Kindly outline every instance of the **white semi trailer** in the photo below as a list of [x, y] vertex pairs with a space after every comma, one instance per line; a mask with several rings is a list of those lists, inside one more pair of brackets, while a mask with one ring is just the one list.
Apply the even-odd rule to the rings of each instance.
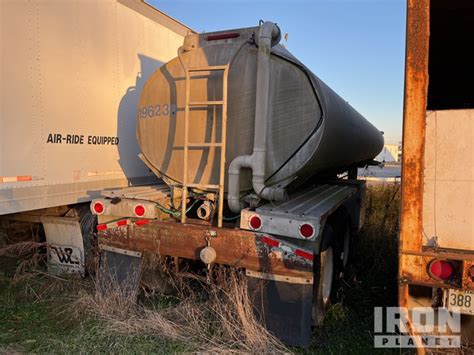
[[69, 264], [72, 268], [83, 264], [83, 245], [77, 218], [65, 218], [76, 214], [69, 210], [97, 197], [102, 189], [139, 185], [156, 181], [156, 177], [137, 157], [139, 150], [135, 133], [135, 112], [144, 83], [157, 68], [174, 57], [185, 36], [191, 29], [140, 0], [38, 1], [0, 1], [0, 83], [0, 215], [4, 224], [12, 220], [43, 222], [49, 243], [70, 247], [79, 264]]

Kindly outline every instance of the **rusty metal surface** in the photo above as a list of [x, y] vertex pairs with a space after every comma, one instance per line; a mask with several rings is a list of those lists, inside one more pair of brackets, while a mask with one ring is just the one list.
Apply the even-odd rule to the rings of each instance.
[[[400, 283], [404, 284], [405, 283], [421, 285], [432, 287], [462, 289], [469, 290], [473, 288], [474, 284], [470, 277], [469, 272], [470, 266], [474, 264], [471, 254], [471, 260], [467, 260], [467, 258], [462, 255], [457, 255], [457, 258], [449, 258], [440, 253], [441, 254], [431, 254], [423, 255], [405, 254], [403, 255], [405, 262], [409, 265], [420, 265], [420, 267], [404, 270], [403, 274], [400, 278]], [[446, 282], [438, 281], [431, 277], [427, 271], [429, 264], [434, 258], [438, 259], [459, 261], [460, 268], [461, 270], [456, 274], [460, 276]]]
[[424, 149], [426, 102], [428, 75], [429, 11], [429, 0], [409, 0], [407, 4], [408, 8], [406, 48], [405, 90], [404, 105], [403, 136], [402, 194], [401, 221], [400, 250], [421, 250], [422, 226], [423, 161]]
[[[399, 272], [399, 306], [408, 306], [411, 298], [408, 285], [413, 284], [429, 287], [452, 288], [470, 290], [474, 289], [474, 281], [470, 273], [470, 269], [474, 263], [474, 255], [471, 251], [423, 247], [423, 210], [424, 202], [423, 195], [426, 189], [424, 183], [426, 132], [426, 123], [427, 87], [429, 76], [428, 69], [430, 10], [430, 4], [428, 0], [409, 0], [408, 4], [405, 82], [403, 141], [402, 191]], [[458, 261], [461, 268], [458, 280], [450, 284], [435, 280], [429, 276], [427, 269], [429, 262], [434, 258]]]
[[301, 277], [312, 277], [313, 262], [292, 253], [274, 253], [271, 248], [262, 241], [263, 237], [252, 232], [226, 228], [211, 228], [207, 226], [183, 224], [174, 222], [151, 221], [147, 224], [138, 226], [133, 224], [118, 228], [111, 229], [99, 232], [99, 245], [106, 245], [136, 251], [175, 256], [188, 259], [199, 260], [199, 254], [202, 248], [206, 246], [206, 236], [211, 235], [210, 244], [217, 254], [216, 263], [239, 267], [248, 268], [252, 270]]
[[406, 252], [403, 254], [410, 255], [415, 255], [429, 257], [435, 257], [443, 259], [458, 260], [474, 261], [474, 253], [471, 251], [466, 251], [446, 249], [433, 248], [429, 248], [425, 247], [422, 252]]
[[[471, 253], [462, 253], [442, 251], [438, 251], [436, 252], [408, 253], [403, 254], [402, 257], [406, 265], [412, 266], [410, 268], [404, 269], [399, 279], [401, 284], [412, 284], [423, 285], [429, 287], [451, 288], [469, 290], [474, 290], [474, 280], [470, 274], [470, 268], [474, 266], [474, 255]], [[459, 272], [459, 278], [450, 283], [441, 282], [434, 279], [428, 274], [428, 266], [431, 260], [435, 259], [459, 261], [461, 270]], [[399, 301], [401, 306], [407, 300], [404, 299]], [[400, 293], [399, 297], [403, 297], [403, 293]]]
[[423, 164], [426, 104], [428, 77], [429, 16], [429, 0], [407, 0], [406, 60], [405, 65], [405, 82], [403, 132], [402, 184], [401, 216], [399, 271], [399, 279], [401, 283], [399, 291], [399, 305], [407, 306], [409, 297], [408, 286], [402, 281], [422, 278], [423, 258], [406, 256], [403, 251], [421, 252], [422, 223]]
[[466, 260], [463, 265], [462, 284], [465, 289], [474, 290], [474, 275], [472, 274], [474, 269], [474, 260]]

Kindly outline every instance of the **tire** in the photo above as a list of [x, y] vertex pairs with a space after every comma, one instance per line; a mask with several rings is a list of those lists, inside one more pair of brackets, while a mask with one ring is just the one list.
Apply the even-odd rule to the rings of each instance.
[[93, 215], [90, 210], [89, 204], [81, 204], [74, 208], [79, 218], [80, 225], [81, 229], [81, 233], [83, 238], [85, 265], [86, 273], [90, 274], [94, 274], [97, 267], [97, 237], [95, 233], [97, 224], [97, 216]]
[[351, 232], [350, 225], [345, 221], [344, 224], [338, 228], [338, 232], [336, 236], [335, 249], [336, 255], [335, 260], [337, 272], [337, 276], [340, 280], [342, 278], [345, 271], [349, 262], [351, 249]]
[[313, 302], [312, 312], [313, 326], [321, 326], [323, 322], [332, 300], [333, 288], [335, 282], [336, 270], [336, 266], [335, 249], [332, 244], [335, 235], [331, 226], [327, 224], [323, 232], [321, 246], [319, 255], [315, 258], [314, 269]]

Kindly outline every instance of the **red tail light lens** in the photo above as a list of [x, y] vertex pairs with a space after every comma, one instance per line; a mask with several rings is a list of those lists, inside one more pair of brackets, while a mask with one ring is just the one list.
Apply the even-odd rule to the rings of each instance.
[[97, 201], [93, 203], [92, 208], [93, 212], [98, 215], [104, 213], [105, 207], [103, 203], [99, 201]]
[[300, 234], [303, 238], [308, 239], [314, 236], [315, 230], [313, 226], [310, 224], [306, 223], [301, 225], [300, 224], [299, 231]]
[[450, 279], [453, 274], [453, 267], [451, 263], [447, 261], [442, 260], [438, 260], [434, 259], [436, 260], [431, 261], [428, 268], [429, 274], [436, 279], [445, 280], [446, 280]]
[[143, 205], [139, 204], [134, 207], [134, 212], [137, 217], [143, 217], [145, 215], [146, 211], [145, 207]]
[[261, 218], [257, 215], [254, 215], [249, 218], [249, 224], [250, 228], [254, 230], [258, 230], [261, 228], [262, 224]]

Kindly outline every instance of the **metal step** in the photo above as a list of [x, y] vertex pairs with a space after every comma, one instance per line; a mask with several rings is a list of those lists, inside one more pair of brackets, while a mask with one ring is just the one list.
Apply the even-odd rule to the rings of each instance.
[[190, 183], [186, 184], [186, 187], [189, 187], [201, 189], [220, 189], [220, 185], [210, 184], [201, 184], [193, 183]]
[[188, 143], [187, 146], [190, 147], [204, 148], [207, 147], [222, 147], [222, 143]]
[[[223, 219], [225, 164], [226, 131], [227, 121], [227, 86], [229, 65], [223, 65], [219, 66], [210, 66], [195, 68], [185, 68], [186, 78], [185, 86], [186, 92], [184, 126], [184, 167], [182, 203], [181, 210], [181, 222], [185, 224], [187, 219], [186, 215], [188, 188], [196, 188], [202, 190], [214, 190], [218, 191], [218, 227], [222, 227]], [[189, 142], [190, 107], [211, 107], [213, 106], [222, 105], [222, 115], [221, 134], [222, 140], [220, 143], [214, 142], [207, 143]], [[219, 184], [210, 184], [188, 183], [188, 152], [190, 148], [207, 148], [209, 147], [220, 147], [221, 160], [220, 165]], [[222, 100], [216, 100], [190, 101], [191, 91], [191, 83], [193, 78], [191, 73], [198, 72], [208, 72], [223, 71], [222, 81], [223, 83], [222, 90]], [[214, 109], [214, 115], [216, 114]]]
[[224, 101], [220, 100], [218, 101], [195, 101], [189, 102], [189, 106], [191, 107], [200, 106], [219, 105], [223, 105], [224, 103]]
[[188, 68], [187, 71], [190, 72], [196, 72], [215, 71], [224, 71], [229, 66], [225, 65], [223, 66], [212, 66], [193, 68]]

